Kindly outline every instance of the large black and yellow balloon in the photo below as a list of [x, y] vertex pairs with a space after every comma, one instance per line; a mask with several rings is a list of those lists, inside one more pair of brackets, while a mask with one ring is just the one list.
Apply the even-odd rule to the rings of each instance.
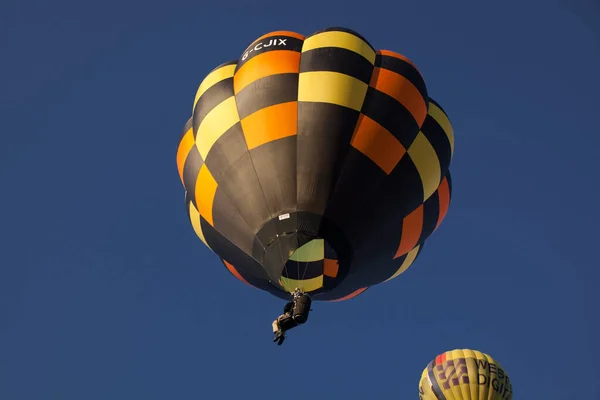
[[419, 400], [512, 400], [512, 385], [507, 374], [500, 364], [489, 355], [475, 350], [465, 349], [457, 349], [439, 355], [423, 370], [419, 384]]
[[441, 224], [450, 204], [451, 186], [449, 168], [454, 146], [452, 126], [442, 107], [429, 97], [423, 77], [411, 61], [396, 52], [375, 49], [358, 33], [342, 28], [329, 28], [307, 37], [288, 31], [273, 32], [256, 39], [237, 60], [222, 64], [207, 75], [198, 88], [191, 117], [185, 126], [177, 153], [177, 165], [186, 193], [186, 200], [190, 221], [197, 235], [218, 256], [233, 275], [244, 282], [283, 298], [297, 287], [312, 294], [316, 300], [345, 300], [364, 292], [367, 288], [398, 276], [414, 262], [427, 238]]

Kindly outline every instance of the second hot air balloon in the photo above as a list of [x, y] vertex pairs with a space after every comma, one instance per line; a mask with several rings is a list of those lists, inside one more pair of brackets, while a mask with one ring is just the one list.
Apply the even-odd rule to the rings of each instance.
[[419, 385], [419, 400], [512, 400], [513, 393], [512, 386], [508, 375], [500, 364], [490, 356], [477, 350], [463, 349], [457, 349], [439, 355], [429, 363], [422, 373]]

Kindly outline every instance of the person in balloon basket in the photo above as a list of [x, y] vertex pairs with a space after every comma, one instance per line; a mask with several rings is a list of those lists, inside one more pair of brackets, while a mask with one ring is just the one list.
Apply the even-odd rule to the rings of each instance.
[[281, 345], [285, 339], [285, 332], [299, 325], [303, 324], [307, 321], [310, 310], [311, 302], [311, 298], [306, 294], [297, 289], [292, 294], [293, 300], [285, 304], [283, 314], [278, 317], [272, 324], [273, 330], [275, 334], [274, 342], [279, 342], [276, 344]]

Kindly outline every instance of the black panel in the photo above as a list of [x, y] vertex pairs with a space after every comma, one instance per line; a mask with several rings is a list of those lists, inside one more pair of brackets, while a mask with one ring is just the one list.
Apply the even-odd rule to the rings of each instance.
[[201, 217], [201, 228], [205, 238], [210, 248], [221, 258], [232, 264], [244, 279], [254, 286], [270, 292], [276, 292], [273, 287], [269, 284], [269, 280], [263, 268], [254, 260], [229, 241], [217, 231], [205, 220]]
[[370, 61], [366, 59], [361, 55], [353, 51], [347, 49], [335, 47], [325, 47], [310, 50], [302, 53], [300, 64], [300, 73], [316, 71], [328, 71], [342, 73], [356, 78], [367, 84], [370, 82], [374, 68]]
[[298, 210], [308, 211], [321, 216], [325, 210], [329, 196], [335, 184], [342, 167], [350, 146], [350, 140], [354, 131], [359, 115], [357, 111], [334, 104], [299, 102], [298, 107], [297, 183], [298, 197]]
[[190, 203], [193, 204], [196, 209], [197, 209], [197, 204], [196, 206], [195, 201], [193, 198], [193, 194], [186, 190], [185, 193], [184, 200], [185, 198], [185, 207], [187, 216], [190, 222], [192, 218], [190, 212]]
[[[345, 234], [336, 224], [326, 217], [322, 217], [320, 223], [318, 237], [325, 239], [337, 256], [339, 270], [336, 278], [336, 283], [338, 283], [344, 279], [348, 274], [353, 264], [354, 251], [348, 238]], [[298, 218], [304, 220], [311, 220], [305, 213], [299, 213]]]
[[[296, 208], [296, 136], [291, 136], [269, 142], [262, 145], [251, 150], [250, 153], [261, 187], [265, 197], [267, 206], [271, 213], [272, 217], [278, 217], [286, 213], [294, 212]], [[295, 230], [295, 224], [291, 225], [289, 219], [276, 219], [276, 225], [284, 224], [288, 227], [283, 229], [277, 229], [279, 233]]]
[[270, 220], [263, 225], [257, 233], [254, 241], [253, 252], [253, 257], [258, 260], [262, 264], [264, 264], [264, 260], [266, 248], [272, 244], [277, 238], [278, 233], [277, 232], [275, 222], [274, 220]]
[[244, 135], [241, 127], [241, 123], [238, 122], [227, 130], [214, 144], [209, 151], [205, 162], [214, 179], [219, 185], [229, 171], [229, 170], [243, 155], [247, 154], [248, 151]]
[[240, 119], [242, 119], [263, 108], [274, 105], [298, 100], [298, 73], [285, 73], [267, 76], [257, 80], [245, 87], [236, 96], [236, 102]]
[[198, 207], [196, 203], [195, 197], [195, 193], [197, 178], [200, 170], [203, 164], [201, 156], [196, 146], [192, 146], [184, 164], [183, 173], [183, 180], [185, 189], [189, 193], [194, 205]]
[[352, 225], [346, 223], [344, 227], [355, 251], [352, 268], [348, 277], [350, 281], [342, 283], [356, 289], [367, 286], [375, 282], [386, 279], [398, 269], [403, 259], [393, 260], [401, 239], [402, 225], [403, 218], [418, 207], [422, 201], [423, 191], [420, 179], [416, 168], [408, 156], [405, 156], [387, 179], [383, 180], [375, 196], [370, 196], [361, 208], [361, 212], [356, 214]]
[[305, 235], [306, 235], [306, 239], [305, 243], [309, 241], [311, 237], [312, 238], [318, 237], [320, 228], [322, 217], [321, 215], [305, 212], [299, 212], [295, 214], [297, 221], [297, 229]]
[[325, 241], [324, 244], [325, 245], [324, 250], [324, 258], [327, 259], [333, 260], [337, 260], [338, 258], [337, 252], [335, 250], [329, 243], [330, 242]]
[[380, 124], [396, 137], [405, 148], [408, 149], [419, 132], [419, 126], [410, 112], [394, 98], [369, 86], [361, 112]]
[[[357, 185], [362, 184], [370, 190], [357, 190], [353, 199], [352, 189], [348, 189], [348, 195], [344, 196], [342, 190], [331, 202], [326, 215], [331, 217], [344, 231], [352, 245], [358, 251], [371, 251], [375, 253], [384, 253], [384, 259], [393, 258], [400, 242], [403, 218], [419, 206], [422, 200], [423, 190], [418, 172], [409, 157], [404, 156], [392, 173], [384, 178], [378, 178], [374, 170], [363, 175], [356, 174]], [[347, 204], [344, 204], [344, 197], [350, 197]], [[352, 268], [362, 268], [359, 264]], [[350, 180], [350, 172], [346, 178]], [[374, 181], [369, 183], [369, 177]]]
[[254, 233], [240, 214], [231, 201], [221, 188], [218, 188], [214, 198], [212, 211], [214, 228], [226, 238], [247, 254], [251, 256], [254, 237]]
[[370, 204], [370, 208], [375, 212], [385, 213], [386, 216], [395, 215], [403, 218], [417, 208], [423, 201], [424, 192], [420, 176], [416, 167], [407, 153], [400, 161], [396, 167], [382, 185], [380, 194], [376, 198], [372, 198]]
[[276, 237], [272, 244], [266, 245], [266, 249], [262, 264], [264, 268], [273, 280], [277, 280], [281, 274], [290, 255], [299, 247], [300, 247], [296, 233], [293, 233]]
[[271, 219], [271, 215], [267, 207], [260, 183], [256, 175], [250, 155], [247, 151], [236, 160], [236, 161], [224, 174], [220, 175], [219, 184], [219, 189], [224, 191], [237, 209], [254, 232], [255, 232], [267, 221]]
[[182, 130], [180, 136], [180, 141], [179, 141], [180, 143], [191, 128], [192, 128], [193, 124], [193, 117], [190, 117], [186, 122], [183, 129]]
[[380, 195], [380, 186], [390, 177], [366, 156], [355, 148], [351, 147], [345, 161], [344, 166], [338, 178], [336, 185], [328, 202], [325, 216], [331, 220], [348, 235], [349, 240], [355, 245], [359, 243], [363, 235], [371, 231], [364, 225], [379, 226], [381, 218], [387, 218], [385, 214], [369, 206], [370, 199], [377, 199]]
[[[395, 244], [395, 247], [391, 253], [386, 250], [390, 247], [384, 247], [374, 242], [370, 247], [372, 251], [368, 253], [361, 252], [357, 258], [357, 263], [358, 261], [363, 268], [358, 268], [354, 271], [353, 275], [348, 277], [349, 284], [353, 287], [362, 287], [375, 285], [381, 283], [389, 278], [396, 273], [406, 259], [408, 254], [395, 259], [393, 257], [397, 248], [399, 241]], [[424, 247], [422, 243], [413, 265], [415, 267], [416, 260]]]
[[282, 275], [287, 278], [299, 280], [306, 280], [310, 279], [315, 278], [323, 274], [323, 260], [316, 261], [310, 262], [301, 262], [288, 260], [282, 274]]

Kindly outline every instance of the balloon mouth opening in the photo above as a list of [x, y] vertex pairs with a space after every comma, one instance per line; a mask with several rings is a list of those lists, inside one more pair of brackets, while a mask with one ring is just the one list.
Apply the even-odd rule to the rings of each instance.
[[286, 292], [292, 293], [297, 288], [306, 293], [310, 293], [323, 288], [327, 280], [336, 278], [339, 270], [337, 255], [334, 249], [329, 245], [325, 239], [316, 237], [294, 250], [290, 250], [288, 259], [285, 263], [280, 277], [279, 282]]
[[295, 250], [291, 250], [287, 261], [294, 261], [299, 263], [306, 262], [311, 262], [323, 260], [325, 257], [325, 240], [321, 238], [317, 238], [311, 240]]
[[321, 215], [308, 212], [291, 212], [283, 218], [278, 217], [266, 222], [256, 234], [252, 252], [253, 258], [259, 262], [269, 278], [270, 283], [278, 292], [291, 293], [297, 288], [310, 295], [315, 295], [331, 291], [344, 281], [349, 271], [352, 258], [352, 252], [350, 244], [345, 234], [335, 223]]

